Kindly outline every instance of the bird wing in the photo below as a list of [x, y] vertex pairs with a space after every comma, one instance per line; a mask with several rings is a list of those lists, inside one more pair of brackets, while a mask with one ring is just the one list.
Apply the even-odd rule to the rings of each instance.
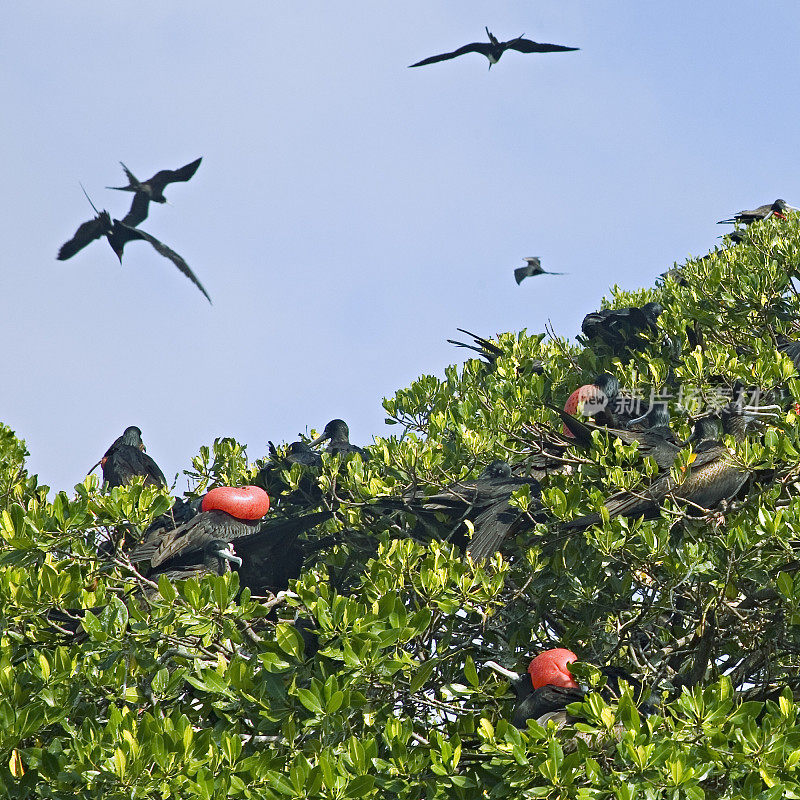
[[[177, 555], [191, 551], [203, 549], [210, 541], [217, 539], [229, 542], [237, 538], [253, 532], [255, 524], [240, 520], [223, 511], [213, 510], [199, 514], [188, 522], [169, 532], [159, 540], [157, 538], [149, 544], [154, 547], [150, 559], [151, 567], [155, 568]], [[141, 560], [145, 560], [141, 553], [147, 544], [133, 552]]]
[[485, 561], [488, 557], [497, 552], [512, 526], [520, 518], [520, 510], [511, 506], [508, 502], [501, 501], [490, 506], [475, 517], [474, 522], [474, 533], [467, 548], [467, 554], [477, 563]]
[[150, 198], [145, 192], [135, 192], [131, 206], [129, 211], [121, 221], [125, 225], [135, 228], [147, 218], [148, 214]]
[[579, 48], [563, 46], [554, 44], [536, 42], [521, 38], [505, 43], [505, 48], [516, 50], [523, 53], [535, 53], [573, 51], [579, 50]]
[[67, 260], [93, 241], [97, 240], [107, 232], [109, 228], [108, 222], [102, 214], [89, 221], [81, 224], [72, 238], [61, 246], [57, 256], [57, 260]]
[[515, 280], [518, 286], [526, 278], [532, 275], [533, 273], [530, 266], [515, 268], [514, 273]]
[[719, 221], [717, 224], [731, 224], [742, 223], [749, 224], [760, 219], [766, 219], [774, 213], [771, 204], [766, 204], [755, 209], [749, 210], [743, 210], [737, 213], [732, 217], [728, 219]]
[[149, 242], [159, 254], [171, 260], [180, 271], [193, 282], [208, 300], [211, 304], [211, 299], [204, 287], [185, 261], [181, 256], [150, 234], [137, 228], [135, 229], [121, 222], [122, 227], [135, 234], [129, 238], [137, 238], [145, 240]]
[[109, 186], [105, 188], [122, 191], [137, 191], [141, 184], [123, 162], [119, 162], [121, 165], [125, 173], [128, 180], [128, 185], [123, 187], [113, 187]]
[[496, 359], [504, 353], [503, 349], [486, 339], [468, 331], [465, 329], [457, 328], [457, 330], [473, 338], [476, 344], [472, 345], [454, 340], [448, 339], [446, 341], [457, 346], [473, 350], [481, 355], [488, 360], [486, 363], [493, 364]]
[[145, 483], [152, 483], [156, 485], [167, 486], [167, 482], [162, 472], [156, 463], [151, 457], [134, 446], [128, 445], [121, 445], [113, 450], [106, 458], [106, 462], [103, 466], [104, 478], [108, 475], [107, 480], [112, 487], [129, 483], [134, 477], [141, 476], [145, 477]]
[[162, 170], [158, 172], [146, 182], [156, 191], [162, 190], [167, 185], [174, 182], [185, 182], [191, 179], [196, 172], [202, 160], [202, 156], [194, 161], [175, 170]]
[[429, 57], [409, 66], [414, 67], [422, 66], [454, 58], [470, 52], [478, 52], [488, 57], [490, 50], [490, 45], [486, 43], [471, 43], [451, 52], [437, 55]]

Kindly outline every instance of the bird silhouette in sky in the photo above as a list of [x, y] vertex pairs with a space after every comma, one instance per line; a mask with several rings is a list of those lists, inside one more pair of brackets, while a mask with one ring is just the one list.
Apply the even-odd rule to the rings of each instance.
[[553, 272], [545, 270], [541, 267], [541, 263], [539, 257], [527, 257], [523, 259], [527, 262], [527, 266], [514, 269], [515, 280], [518, 285], [526, 278], [544, 274], [563, 275], [563, 272]]
[[112, 219], [109, 213], [103, 209], [100, 213], [86, 194], [96, 214], [94, 219], [81, 224], [71, 239], [62, 245], [56, 259], [63, 261], [69, 259], [92, 242], [105, 236], [121, 264], [124, 247], [130, 241], [141, 240], [149, 242], [158, 253], [171, 261], [185, 276], [189, 278], [211, 304], [211, 298], [199, 280], [181, 256], [150, 234], [136, 227], [147, 215], [147, 205], [150, 199], [144, 194], [136, 193], [130, 211], [122, 220]]
[[162, 193], [168, 184], [176, 182], [185, 182], [191, 179], [196, 172], [202, 160], [202, 157], [176, 170], [162, 170], [146, 181], [139, 181], [122, 161], [120, 163], [130, 183], [126, 187], [105, 187], [113, 190], [134, 192], [145, 196], [150, 200], [160, 203], [168, 202]]
[[490, 41], [486, 43], [482, 42], [471, 43], [450, 52], [432, 56], [409, 66], [412, 67], [422, 66], [454, 58], [472, 52], [480, 53], [489, 59], [489, 68], [498, 61], [506, 50], [514, 50], [524, 53], [537, 53], [571, 51], [579, 50], [577, 48], [545, 43], [540, 43], [525, 39], [524, 34], [507, 42], [500, 42], [486, 27], [486, 32]]

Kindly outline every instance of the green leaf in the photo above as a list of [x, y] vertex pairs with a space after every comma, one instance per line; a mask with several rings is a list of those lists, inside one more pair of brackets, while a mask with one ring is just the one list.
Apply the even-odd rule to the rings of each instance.
[[296, 694], [301, 703], [311, 712], [317, 714], [323, 714], [323, 706], [319, 697], [311, 691], [307, 689], [300, 688], [296, 690]]
[[413, 693], [417, 691], [426, 683], [437, 663], [437, 659], [429, 659], [422, 664], [414, 675], [410, 683], [410, 691]]

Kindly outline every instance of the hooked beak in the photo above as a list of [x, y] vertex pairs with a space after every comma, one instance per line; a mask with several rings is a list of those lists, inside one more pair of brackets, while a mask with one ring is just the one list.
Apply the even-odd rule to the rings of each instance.
[[99, 466], [104, 462], [105, 458], [101, 458], [87, 473], [86, 472], [87, 476], [93, 472]]
[[773, 419], [779, 416], [782, 412], [782, 408], [778, 405], [751, 406], [743, 405], [736, 410], [743, 415]]
[[217, 550], [215, 555], [235, 565], [239, 568], [243, 565], [243, 560], [234, 553], [232, 546], [229, 545], [228, 547]]
[[490, 660], [485, 662], [484, 666], [488, 667], [504, 677], [512, 681], [518, 681], [522, 676], [513, 671], [503, 667], [496, 662]]
[[319, 436], [310, 442], [309, 441], [309, 446], [313, 447], [321, 443], [330, 439], [330, 434], [323, 433]]

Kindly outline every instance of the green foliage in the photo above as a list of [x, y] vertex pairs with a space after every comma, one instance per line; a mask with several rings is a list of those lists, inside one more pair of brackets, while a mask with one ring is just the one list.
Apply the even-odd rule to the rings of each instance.
[[[137, 483], [104, 493], [95, 478], [53, 495], [25, 470], [25, 444], [0, 425], [0, 790], [9, 797], [206, 798], [538, 798], [800, 798], [800, 733], [796, 700], [800, 691], [800, 578], [796, 551], [800, 524], [798, 415], [790, 406], [800, 387], [794, 364], [776, 349], [779, 335], [792, 335], [800, 305], [791, 281], [800, 260], [798, 219], [756, 223], [743, 243], [685, 263], [682, 278], [636, 294], [614, 289], [608, 306], [621, 307], [657, 300], [666, 308], [644, 346], [622, 358], [524, 332], [498, 336], [503, 353], [491, 368], [474, 358], [441, 377], [424, 376], [383, 403], [395, 435], [375, 440], [368, 459], [325, 456], [318, 475], [296, 465], [278, 469], [272, 515], [291, 517], [299, 508], [332, 512], [292, 590], [270, 599], [254, 598], [234, 574], [149, 582], [125, 559], [126, 546], [171, 505], [166, 490]], [[613, 372], [624, 385], [667, 398], [685, 437], [690, 433], [686, 413], [723, 405], [737, 381], [783, 403], [784, 411], [757, 436], [729, 444], [734, 458], [754, 475], [744, 494], [719, 509], [693, 516], [669, 499], [656, 520], [611, 518], [582, 532], [568, 531], [558, 521], [598, 511], [611, 492], [646, 487], [656, 470], [636, 449], [596, 433], [594, 448], [563, 452], [569, 470], [543, 478], [541, 501], [548, 523], [526, 521], [486, 564], [474, 564], [447, 540], [454, 526], [441, 514], [423, 522], [388, 500], [412, 491], [434, 494], [501, 458], [524, 468], [562, 424], [546, 403], [562, 405], [572, 390], [604, 369]], [[659, 712], [643, 717], [633, 687], [624, 686], [617, 701], [592, 691], [568, 709], [580, 720], [563, 728], [531, 721], [523, 731], [510, 725], [511, 692], [485, 664], [491, 659], [523, 671], [533, 653], [552, 646], [570, 647], [586, 662], [575, 669], [588, 686], [598, 685], [597, 665], [620, 664], [642, 680]], [[202, 449], [187, 471], [196, 497], [214, 486], [252, 483], [265, 461], [250, 463], [241, 444], [225, 437]], [[521, 512], [536, 507], [535, 493], [523, 486], [511, 501]], [[107, 538], [118, 544], [113, 558], [98, 558], [96, 545]], [[692, 465], [687, 450], [672, 469], [679, 480]]]

